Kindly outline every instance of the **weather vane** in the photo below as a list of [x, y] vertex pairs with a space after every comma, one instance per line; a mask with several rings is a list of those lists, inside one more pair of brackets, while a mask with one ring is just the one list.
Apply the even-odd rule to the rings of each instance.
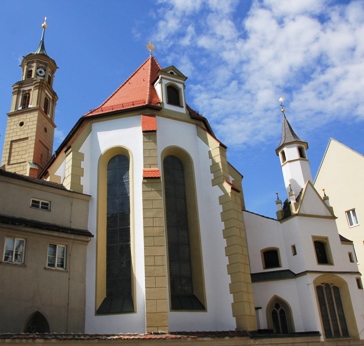
[[285, 111], [283, 103], [284, 99], [284, 97], [280, 97], [279, 100], [281, 108], [281, 111], [285, 117]]
[[146, 45], [146, 47], [150, 53], [151, 56], [152, 54], [155, 49], [154, 45], [150, 42], [149, 41]]

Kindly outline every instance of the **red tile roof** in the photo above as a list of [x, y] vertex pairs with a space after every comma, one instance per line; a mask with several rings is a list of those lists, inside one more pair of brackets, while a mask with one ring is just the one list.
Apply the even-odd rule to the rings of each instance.
[[138, 106], [148, 105], [156, 105], [160, 100], [152, 84], [158, 78], [158, 73], [161, 69], [161, 67], [154, 57], [150, 56], [115, 92], [103, 103], [98, 107], [84, 115], [87, 116], [91, 116], [112, 111], [131, 108]]
[[158, 168], [146, 168], [144, 169], [143, 170], [143, 178], [160, 178], [161, 176], [160, 172]]
[[156, 131], [157, 129], [156, 115], [143, 115], [141, 116], [142, 124], [142, 131], [145, 132]]

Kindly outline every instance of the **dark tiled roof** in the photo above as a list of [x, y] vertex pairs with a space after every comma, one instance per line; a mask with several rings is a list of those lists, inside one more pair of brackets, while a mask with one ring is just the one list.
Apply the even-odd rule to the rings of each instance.
[[307, 150], [308, 146], [308, 143], [301, 140], [298, 136], [294, 131], [285, 116], [284, 115], [282, 126], [282, 135], [280, 143], [277, 148], [276, 151], [277, 155], [280, 148], [284, 145], [295, 142], [300, 142], [304, 145]]
[[352, 243], [354, 242], [350, 240], [339, 234], [340, 240], [342, 242], [347, 242]]
[[17, 217], [9, 216], [0, 214], [0, 223], [11, 225], [27, 227], [28, 228], [33, 228], [51, 232], [57, 232], [76, 235], [88, 237], [93, 237], [93, 234], [87, 230], [78, 229], [74, 228], [57, 225], [44, 222]]

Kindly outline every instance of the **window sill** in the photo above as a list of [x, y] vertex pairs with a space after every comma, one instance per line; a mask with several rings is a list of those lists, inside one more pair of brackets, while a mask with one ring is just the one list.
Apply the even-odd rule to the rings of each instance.
[[19, 267], [25, 267], [27, 266], [23, 263], [10, 262], [6, 261], [0, 261], [0, 264], [9, 265], [13, 265]]
[[360, 226], [359, 222], [358, 224], [352, 225], [351, 226], [349, 225], [350, 230], [352, 228], [356, 228], [354, 227]]
[[66, 269], [60, 268], [44, 267], [45, 270], [54, 271], [67, 273], [70, 272]]

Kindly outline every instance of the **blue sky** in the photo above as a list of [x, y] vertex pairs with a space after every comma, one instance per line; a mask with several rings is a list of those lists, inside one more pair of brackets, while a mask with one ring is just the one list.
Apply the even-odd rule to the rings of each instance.
[[39, 43], [43, 18], [48, 17], [48, 27], [45, 38], [47, 52], [59, 65], [53, 86], [59, 97], [55, 121], [57, 126], [54, 150], [81, 116], [102, 103], [148, 56], [145, 44], [152, 41], [156, 48], [154, 54], [163, 68], [173, 64], [188, 77], [186, 85], [187, 101], [190, 106], [208, 118], [217, 136], [228, 148], [228, 159], [244, 176], [243, 185], [247, 209], [268, 216], [275, 217], [275, 191], [279, 192], [281, 199], [286, 197], [279, 160], [274, 152], [280, 141], [282, 119], [278, 99], [284, 95], [286, 116], [300, 138], [310, 143], [308, 153], [314, 178], [330, 137], [336, 139], [364, 154], [364, 131], [364, 1], [292, 0], [79, 0], [28, 0], [0, 1], [0, 75], [0, 152], [2, 149], [13, 84], [21, 78], [20, 62], [23, 56], [36, 50]]

